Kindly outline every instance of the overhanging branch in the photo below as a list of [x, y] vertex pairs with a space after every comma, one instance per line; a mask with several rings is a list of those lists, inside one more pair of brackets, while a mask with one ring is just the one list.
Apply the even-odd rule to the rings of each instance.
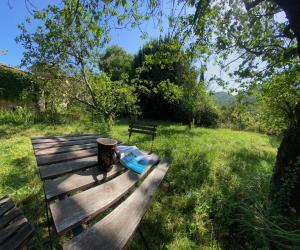
[[245, 7], [247, 11], [248, 11], [253, 8], [255, 7], [264, 1], [266, 0], [256, 0], [252, 1], [244, 0]]

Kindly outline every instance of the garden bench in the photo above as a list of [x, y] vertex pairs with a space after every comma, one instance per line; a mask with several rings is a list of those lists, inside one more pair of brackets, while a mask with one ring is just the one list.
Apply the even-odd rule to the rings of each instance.
[[11, 249], [19, 249], [30, 239], [33, 234], [33, 227], [30, 225], [20, 209], [16, 208], [12, 200], [7, 196], [0, 199], [0, 249], [10, 250]]
[[129, 144], [131, 136], [133, 133], [137, 133], [149, 135], [152, 137], [151, 151], [152, 153], [153, 142], [155, 137], [157, 133], [157, 125], [151, 124], [147, 124], [136, 122], [131, 122], [130, 121], [128, 130], [129, 134], [128, 143]]
[[[151, 154], [151, 160], [148, 166], [142, 174], [138, 174], [118, 163], [108, 172], [102, 172], [98, 166], [97, 157], [97, 146], [96, 139], [101, 136], [92, 134], [86, 135], [71, 135], [44, 137], [31, 137], [33, 147], [43, 183], [46, 205], [46, 214], [49, 222], [48, 208], [50, 211], [54, 227], [57, 234], [61, 236], [68, 232], [73, 232], [74, 238], [62, 245], [66, 249], [85, 249], [88, 244], [88, 249], [120, 249], [124, 247], [138, 226], [150, 202], [151, 198], [168, 169], [168, 163], [163, 160], [156, 167], [152, 167], [159, 162], [159, 157], [155, 154]], [[81, 225], [91, 220], [113, 206], [116, 209], [85, 231]], [[138, 185], [140, 187], [133, 191]]]

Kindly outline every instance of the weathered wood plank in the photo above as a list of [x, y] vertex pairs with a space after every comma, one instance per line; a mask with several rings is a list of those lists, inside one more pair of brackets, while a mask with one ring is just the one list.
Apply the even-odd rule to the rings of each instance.
[[129, 125], [133, 125], [136, 126], [134, 125], [138, 126], [151, 127], [155, 127], [156, 129], [157, 125], [158, 124], [151, 124], [140, 122], [133, 122], [129, 123]]
[[98, 166], [92, 168], [85, 171], [76, 172], [68, 176], [64, 176], [54, 179], [44, 180], [44, 188], [47, 201], [48, 200], [52, 200], [60, 196], [64, 195], [69, 194], [76, 191], [85, 189], [92, 186], [97, 182], [102, 181], [106, 181], [114, 177], [121, 172], [125, 170], [124, 166], [119, 165], [115, 165], [108, 173], [101, 171]]
[[1, 216], [8, 211], [14, 207], [14, 204], [11, 199], [8, 199], [6, 202], [1, 204], [0, 209], [0, 216]]
[[3, 229], [1, 230], [0, 237], [0, 244], [2, 243], [9, 237], [13, 234], [22, 226], [29, 221], [23, 216], [19, 216], [16, 220]]
[[64, 153], [66, 152], [77, 151], [92, 148], [96, 148], [97, 146], [96, 140], [94, 143], [84, 144], [80, 145], [76, 145], [63, 147], [57, 147], [46, 149], [38, 149], [35, 151], [35, 155], [42, 155], [51, 154]]
[[72, 151], [64, 153], [48, 155], [37, 155], [36, 157], [37, 163], [39, 166], [43, 165], [47, 165], [60, 162], [69, 161], [81, 158], [97, 155], [97, 148], [88, 148], [90, 149], [86, 149], [78, 151]]
[[59, 163], [42, 166], [40, 166], [40, 170], [41, 178], [44, 179], [54, 178], [61, 175], [77, 171], [79, 170], [88, 168], [94, 166], [98, 164], [97, 160], [97, 156], [90, 156], [92, 157], [88, 157], [75, 160], [72, 161]]
[[72, 136], [62, 137], [64, 136], [49, 138], [45, 138], [35, 139], [31, 138], [32, 145], [33, 144], [52, 143], [58, 142], [73, 141], [74, 141], [86, 139], [95, 139], [99, 137], [100, 136], [95, 134], [91, 135], [86, 135], [82, 134], [84, 135]]
[[83, 134], [67, 134], [51, 135], [36, 136], [32, 136], [31, 139], [44, 139], [59, 138], [65, 138], [79, 136], [87, 136], [96, 135], [98, 134], [90, 133], [87, 133]]
[[0, 249], [6, 250], [11, 249], [16, 249], [22, 246], [26, 240], [28, 240], [31, 235], [32, 237], [33, 231], [33, 229], [31, 225], [27, 223], [21, 227], [16, 233], [2, 244]]
[[22, 214], [21, 210], [17, 208], [13, 208], [10, 212], [2, 217], [0, 217], [0, 229], [6, 226], [7, 225], [14, 219], [18, 216], [22, 215]]
[[132, 129], [128, 129], [128, 132], [133, 133], [137, 133], [144, 134], [153, 135], [154, 134], [155, 136], [156, 132], [152, 131], [144, 130]]
[[168, 161], [162, 161], [149, 175], [137, 189], [134, 193], [103, 219], [91, 227], [91, 228], [75, 237], [70, 241], [63, 245], [63, 249], [67, 250], [86, 249], [87, 245], [89, 250], [98, 249], [107, 249], [111, 250], [118, 249], [123, 249], [135, 231], [144, 215], [150, 203], [150, 201], [157, 188], [164, 177], [168, 169]]
[[56, 147], [62, 147], [76, 145], [80, 145], [84, 144], [95, 143], [96, 141], [96, 139], [86, 139], [82, 140], [72, 141], [59, 142], [49, 143], [37, 144], [33, 144], [33, 147], [35, 151], [39, 149], [44, 149]]
[[[153, 154], [153, 160], [141, 175], [138, 174], [132, 171], [128, 171], [113, 179], [98, 186], [89, 189], [73, 196], [52, 204], [50, 205], [50, 209], [56, 230], [59, 235], [61, 235], [73, 228], [94, 217], [98, 214], [104, 211], [130, 191], [139, 180], [150, 170], [150, 167], [159, 157]], [[71, 211], [68, 213], [64, 212], [66, 211]]]
[[132, 124], [134, 125], [129, 125], [129, 127], [135, 129], [133, 128], [139, 129], [152, 131], [156, 131], [156, 127], [152, 126], [148, 126], [140, 125]]
[[1, 198], [0, 201], [0, 206], [5, 203], [10, 199], [8, 196], [5, 196]]

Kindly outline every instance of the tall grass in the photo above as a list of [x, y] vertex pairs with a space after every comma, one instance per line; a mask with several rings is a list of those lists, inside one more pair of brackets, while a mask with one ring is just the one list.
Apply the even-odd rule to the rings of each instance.
[[32, 124], [34, 123], [36, 119], [36, 115], [33, 112], [26, 108], [18, 106], [18, 107], [9, 110], [5, 109], [0, 109], [0, 124], [9, 124], [7, 123], [19, 125], [22, 124]]
[[[278, 144], [277, 138], [262, 134], [224, 129], [215, 129], [195, 128], [191, 130], [182, 125], [168, 122], [159, 122], [158, 135], [154, 142], [153, 150], [162, 157], [167, 156], [173, 160], [169, 170], [141, 224], [141, 228], [147, 240], [150, 249], [266, 249], [271, 248], [284, 249], [299, 249], [299, 222], [297, 218], [292, 221], [288, 221], [276, 214], [270, 207], [268, 199], [269, 185]], [[22, 207], [29, 220], [34, 224], [36, 231], [35, 235], [29, 246], [30, 249], [41, 249], [46, 248], [47, 233], [41, 184], [29, 138], [34, 135], [51, 134], [84, 133], [98, 133], [113, 137], [121, 141], [127, 142], [128, 136], [128, 122], [124, 120], [117, 121], [111, 132], [107, 131], [105, 125], [91, 121], [87, 120], [57, 124], [35, 123], [29, 126], [19, 125], [15, 126], [0, 124], [0, 196], [6, 193], [10, 194], [18, 206]], [[131, 136], [131, 142], [141, 148], [147, 150], [151, 149], [151, 141], [147, 136], [139, 135]], [[129, 244], [128, 249], [141, 249], [143, 242], [137, 233]]]

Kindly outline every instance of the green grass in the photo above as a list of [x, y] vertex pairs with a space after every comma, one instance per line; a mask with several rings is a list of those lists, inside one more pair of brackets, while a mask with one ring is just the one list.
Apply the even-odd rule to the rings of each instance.
[[[195, 128], [191, 130], [179, 124], [160, 122], [159, 134], [155, 141], [153, 150], [162, 156], [172, 157], [172, 164], [168, 173], [155, 196], [148, 211], [143, 220], [141, 227], [148, 242], [150, 249], [224, 249], [240, 247], [249, 248], [268, 247], [267, 240], [259, 238], [251, 228], [257, 225], [256, 221], [252, 221], [261, 205], [267, 204], [269, 184], [279, 139], [262, 134], [224, 129], [217, 129]], [[104, 127], [88, 122], [74, 122], [70, 124], [63, 124], [54, 126], [43, 124], [27, 125], [0, 125], [0, 195], [9, 194], [18, 206], [22, 208], [28, 218], [35, 226], [35, 237], [31, 240], [29, 248], [40, 249], [45, 247], [44, 243], [47, 239], [44, 210], [43, 195], [41, 184], [30, 141], [30, 136], [48, 134], [59, 134], [92, 132], [105, 133]], [[127, 133], [128, 125], [127, 121], [118, 121], [109, 135], [123, 141], [127, 141], [128, 137]], [[133, 135], [131, 142], [148, 151], [151, 144], [150, 139], [146, 136]], [[142, 241], [137, 233], [129, 245], [129, 249], [141, 249]], [[244, 208], [251, 213], [248, 218]]]

